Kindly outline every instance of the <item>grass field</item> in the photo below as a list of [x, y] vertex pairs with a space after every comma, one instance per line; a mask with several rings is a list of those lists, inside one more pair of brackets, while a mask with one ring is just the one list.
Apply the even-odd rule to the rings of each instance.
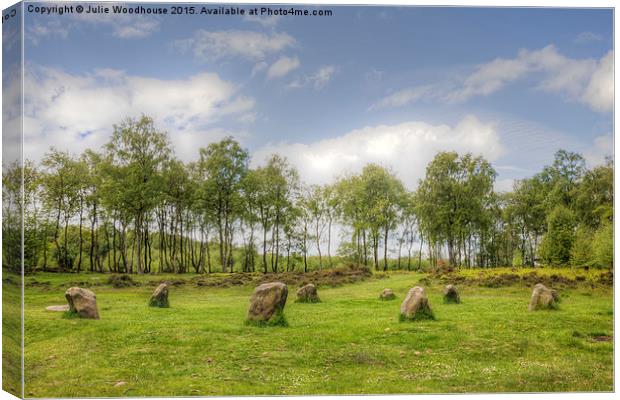
[[[45, 306], [65, 303], [63, 294], [70, 281], [80, 280], [82, 284], [103, 283], [107, 276], [42, 274], [26, 278], [26, 397], [157, 396], [299, 394], [428, 393], [575, 391], [613, 391], [613, 341], [596, 341], [603, 336], [613, 336], [613, 287], [601, 284], [591, 285], [590, 279], [558, 289], [562, 298], [558, 311], [527, 312], [531, 288], [521, 283], [491, 289], [472, 284], [459, 286], [463, 304], [442, 304], [443, 283], [418, 273], [390, 273], [387, 277], [334, 287], [319, 287], [320, 304], [295, 303], [295, 287], [290, 287], [285, 312], [289, 327], [256, 327], [243, 324], [253, 284], [231, 287], [198, 287], [188, 284], [170, 288], [170, 308], [160, 309], [146, 307], [153, 285], [117, 289], [104, 283], [91, 288], [96, 292], [101, 320], [75, 319], [45, 310]], [[435, 321], [399, 322], [398, 309], [408, 289], [423, 278], [436, 317]], [[393, 301], [382, 301], [377, 298], [384, 287], [392, 288], [398, 297]], [[161, 281], [167, 277], [149, 276], [139, 280]]]

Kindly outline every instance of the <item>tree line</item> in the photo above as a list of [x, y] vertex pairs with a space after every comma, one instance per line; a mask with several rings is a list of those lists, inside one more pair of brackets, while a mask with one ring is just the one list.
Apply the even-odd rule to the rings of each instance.
[[[137, 273], [170, 272], [270, 272], [327, 268], [346, 263], [386, 270], [391, 268], [414, 269], [429, 266], [475, 267], [561, 265], [609, 267], [613, 261], [613, 160], [608, 157], [605, 164], [587, 170], [583, 156], [562, 150], [556, 153], [552, 164], [530, 178], [516, 181], [512, 192], [498, 193], [493, 189], [497, 173], [485, 158], [442, 151], [434, 157], [415, 191], [409, 191], [389, 168], [369, 162], [360, 173], [342, 175], [329, 185], [305, 185], [286, 158], [274, 153], [262, 167], [249, 168], [250, 155], [231, 136], [199, 150], [198, 161], [186, 163], [176, 159], [167, 133], [157, 130], [152, 119], [146, 116], [115, 124], [110, 140], [100, 152], [87, 150], [78, 156], [52, 148], [38, 164], [28, 161], [3, 168], [3, 266], [16, 270], [21, 269], [21, 225], [23, 216], [24, 263], [25, 271], [45, 270]], [[336, 250], [331, 247], [336, 234], [340, 243]]]

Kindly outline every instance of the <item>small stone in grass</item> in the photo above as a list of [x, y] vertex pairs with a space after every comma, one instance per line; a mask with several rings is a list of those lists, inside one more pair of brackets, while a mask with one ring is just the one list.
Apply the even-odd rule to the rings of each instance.
[[445, 287], [444, 292], [444, 303], [453, 303], [457, 304], [461, 302], [459, 294], [457, 289], [456, 286], [450, 284]]
[[46, 307], [47, 312], [48, 311], [57, 312], [66, 312], [70, 310], [70, 306], [67, 304], [63, 305], [54, 305]]
[[310, 283], [300, 288], [297, 292], [297, 298], [296, 302], [305, 303], [315, 303], [320, 302], [318, 295], [317, 290], [314, 284]]
[[383, 300], [392, 300], [396, 298], [396, 297], [392, 290], [388, 288], [385, 288], [380, 295], [380, 299]]

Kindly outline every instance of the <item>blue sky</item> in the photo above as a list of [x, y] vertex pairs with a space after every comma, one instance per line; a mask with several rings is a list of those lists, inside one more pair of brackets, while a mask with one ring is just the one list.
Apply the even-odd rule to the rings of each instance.
[[37, 159], [52, 145], [78, 152], [88, 147], [101, 148], [116, 121], [144, 112], [154, 117], [158, 126], [169, 132], [178, 157], [187, 161], [197, 157], [197, 148], [231, 134], [253, 153], [253, 164], [260, 164], [269, 153], [278, 152], [288, 157], [309, 183], [326, 183], [342, 172], [356, 172], [369, 160], [391, 168], [413, 189], [433, 155], [440, 150], [470, 151], [488, 158], [499, 172], [497, 190], [509, 190], [512, 180], [530, 175], [552, 160], [554, 150], [561, 148], [581, 152], [592, 166], [612, 152], [613, 55], [611, 10], [597, 9], [383, 7], [321, 6], [333, 10], [332, 17], [301, 17], [261, 18], [198, 16], [133, 17], [113, 15], [84, 15], [42, 16], [26, 12], [26, 132], [25, 157]]

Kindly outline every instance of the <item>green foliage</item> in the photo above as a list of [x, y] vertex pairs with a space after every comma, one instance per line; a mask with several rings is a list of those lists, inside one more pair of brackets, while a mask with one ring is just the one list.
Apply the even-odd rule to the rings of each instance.
[[550, 265], [558, 266], [567, 264], [570, 259], [571, 251], [575, 238], [575, 218], [573, 213], [566, 207], [559, 205], [551, 212], [547, 218], [547, 224], [548, 228], [547, 233], [544, 237], [540, 249], [540, 255], [544, 262]]
[[576, 231], [570, 255], [570, 264], [575, 267], [590, 266], [594, 264], [593, 249], [593, 236], [594, 234], [590, 228], [585, 226], [579, 226]]
[[421, 230], [430, 241], [440, 246], [446, 243], [448, 250], [448, 260], [451, 265], [455, 266], [461, 261], [457, 261], [457, 248], [465, 247], [465, 238], [469, 239], [478, 232], [489, 230], [494, 204], [497, 199], [493, 194], [493, 184], [497, 173], [488, 162], [480, 157], [475, 157], [470, 154], [460, 156], [455, 152], [442, 152], [437, 154], [431, 163], [427, 166], [425, 178], [421, 181], [415, 198], [417, 215], [419, 216]]
[[[3, 265], [19, 271], [22, 257], [26, 272], [44, 270], [131, 273], [255, 271], [269, 272], [324, 269], [343, 262], [384, 270], [430, 270], [445, 260], [448, 268], [464, 267], [534, 266], [537, 256], [552, 265], [610, 265], [608, 234], [600, 233], [594, 244], [594, 234], [613, 218], [613, 160], [587, 171], [582, 155], [562, 150], [556, 152], [553, 163], [534, 176], [516, 181], [512, 192], [496, 193], [493, 189], [496, 173], [488, 160], [468, 154], [441, 152], [435, 155], [416, 191], [410, 193], [390, 168], [368, 162], [359, 173], [342, 175], [333, 185], [303, 185], [295, 168], [283, 157], [274, 153], [258, 168], [249, 168], [250, 153], [230, 136], [199, 150], [199, 160], [186, 164], [174, 158], [167, 133], [158, 130], [150, 117], [143, 116], [116, 124], [102, 154], [88, 149], [78, 156], [51, 148], [38, 165], [28, 161], [8, 165], [3, 172]], [[340, 247], [333, 256], [333, 236], [339, 235]], [[570, 234], [576, 225], [581, 229]]]
[[575, 208], [576, 215], [580, 223], [588, 226], [593, 229], [597, 229], [602, 223], [611, 221], [613, 214], [613, 159], [608, 158], [606, 164], [601, 166], [596, 167], [586, 172], [576, 191]]
[[75, 311], [64, 311], [62, 314], [62, 318], [67, 319], [79, 319], [82, 317]]
[[614, 247], [614, 242], [613, 238], [614, 232], [612, 223], [603, 223], [595, 233], [592, 246], [594, 255], [594, 260], [597, 265], [603, 267], [613, 267]]

